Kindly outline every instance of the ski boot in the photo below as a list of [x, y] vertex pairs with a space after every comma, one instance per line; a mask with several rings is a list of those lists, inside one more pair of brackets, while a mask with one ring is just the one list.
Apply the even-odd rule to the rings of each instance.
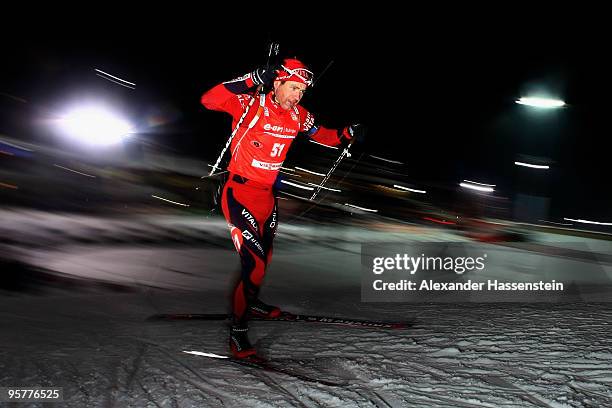
[[256, 356], [256, 350], [251, 344], [248, 337], [248, 327], [244, 326], [231, 325], [229, 341], [231, 353], [236, 358], [243, 359]]
[[269, 318], [275, 318], [280, 316], [281, 312], [280, 308], [265, 303], [258, 299], [256, 299], [250, 303], [249, 307], [250, 315], [254, 317]]

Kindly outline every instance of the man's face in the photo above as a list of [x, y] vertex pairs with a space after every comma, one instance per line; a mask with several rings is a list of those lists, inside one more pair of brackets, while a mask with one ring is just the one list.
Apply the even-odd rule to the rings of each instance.
[[292, 81], [274, 81], [274, 88], [276, 102], [284, 109], [288, 110], [298, 105], [308, 86], [300, 82]]

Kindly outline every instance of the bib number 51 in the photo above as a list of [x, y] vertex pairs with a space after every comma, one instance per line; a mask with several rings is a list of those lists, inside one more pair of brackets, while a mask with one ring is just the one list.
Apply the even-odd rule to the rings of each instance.
[[285, 146], [285, 144], [277, 143], [276, 142], [273, 146], [270, 156], [273, 157], [279, 157], [281, 154]]

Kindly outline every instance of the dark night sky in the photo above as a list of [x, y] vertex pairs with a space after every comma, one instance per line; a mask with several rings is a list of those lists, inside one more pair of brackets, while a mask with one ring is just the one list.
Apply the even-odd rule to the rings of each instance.
[[[587, 209], [596, 209], [593, 214], [612, 216], [608, 210], [612, 194], [602, 187], [609, 177], [607, 140], [610, 130], [607, 99], [612, 91], [611, 67], [607, 54], [609, 35], [596, 25], [581, 27], [553, 21], [560, 35], [536, 35], [520, 31], [533, 26], [525, 16], [522, 21], [475, 23], [458, 20], [451, 24], [416, 25], [417, 17], [404, 20], [387, 16], [382, 18], [328, 19], [286, 24], [237, 24], [210, 16], [187, 18], [183, 24], [140, 20], [139, 24], [125, 23], [112, 26], [82, 23], [47, 31], [10, 30], [2, 35], [12, 38], [10, 48], [4, 52], [2, 92], [25, 98], [36, 112], [57, 110], [63, 101], [92, 91], [113, 98], [122, 109], [140, 120], [157, 112], [166, 117], [166, 124], [149, 130], [148, 138], [192, 155], [212, 160], [229, 135], [229, 119], [222, 114], [205, 111], [199, 104], [200, 93], [218, 82], [238, 76], [265, 62], [268, 42], [272, 39], [281, 43], [281, 54], [301, 57], [317, 74], [333, 59], [333, 64], [301, 103], [332, 128], [357, 121], [368, 124], [367, 152], [407, 162], [406, 171], [416, 179], [455, 182], [465, 178], [511, 187], [517, 169], [512, 164], [519, 154], [551, 158], [559, 170], [555, 174], [556, 194], [582, 209], [574, 215], [587, 217]], [[549, 90], [571, 104], [560, 112], [536, 113], [512, 102], [517, 98], [537, 88]], [[95, 77], [95, 67], [137, 83], [134, 92]]]

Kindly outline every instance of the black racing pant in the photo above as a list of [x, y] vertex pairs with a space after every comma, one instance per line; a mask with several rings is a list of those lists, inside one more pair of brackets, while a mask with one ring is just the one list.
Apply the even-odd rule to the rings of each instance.
[[233, 310], [234, 324], [245, 326], [247, 324], [249, 305], [256, 299], [272, 255], [273, 241], [277, 227], [277, 201], [272, 186], [267, 186], [231, 173], [224, 187], [222, 198], [222, 210], [230, 228], [231, 238], [240, 256], [241, 264], [241, 277], [234, 291], [233, 300]]

